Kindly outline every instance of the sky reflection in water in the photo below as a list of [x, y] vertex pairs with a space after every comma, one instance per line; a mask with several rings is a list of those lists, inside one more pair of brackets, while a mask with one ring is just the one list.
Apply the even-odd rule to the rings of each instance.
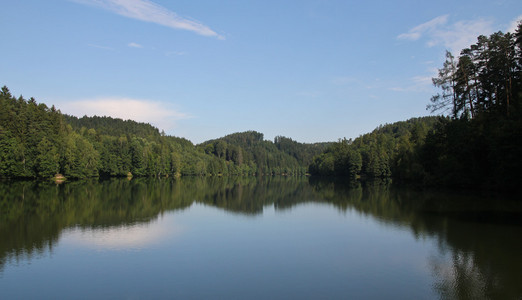
[[[29, 183], [12, 183], [0, 186], [12, 198], [1, 215], [0, 232], [4, 238], [0, 243], [0, 298], [290, 298], [413, 298], [418, 299], [451, 298], [477, 298], [510, 299], [522, 296], [516, 277], [522, 265], [519, 258], [521, 226], [504, 218], [509, 215], [517, 219], [519, 206], [506, 201], [501, 207], [491, 207], [487, 201], [464, 197], [393, 189], [389, 185], [347, 186], [333, 182], [314, 182], [304, 178], [142, 180], [72, 183], [57, 187], [50, 185], [33, 186]], [[490, 213], [483, 213], [488, 205]]]

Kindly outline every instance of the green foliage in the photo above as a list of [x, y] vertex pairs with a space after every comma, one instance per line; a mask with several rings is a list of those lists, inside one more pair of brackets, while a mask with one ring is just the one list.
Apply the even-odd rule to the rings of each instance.
[[51, 143], [45, 136], [40, 142], [37, 146], [37, 154], [36, 158], [37, 162], [37, 172], [39, 176], [44, 177], [51, 177], [58, 173], [59, 169], [59, 155], [56, 146]]
[[409, 153], [424, 142], [425, 137], [428, 131], [437, 121], [437, 117], [423, 117], [381, 126], [370, 133], [360, 136], [353, 141], [344, 139], [332, 144], [325, 152], [315, 157], [309, 168], [311, 175], [330, 176], [344, 176], [354, 179], [358, 177], [367, 178], [387, 178], [408, 168], [412, 168], [407, 161]]
[[92, 144], [86, 139], [77, 133], [76, 132], [72, 132], [66, 136], [64, 146], [64, 155], [62, 161], [62, 165], [61, 169], [63, 174], [70, 177], [81, 178], [93, 177], [98, 175], [99, 153], [94, 148]]
[[5, 86], [0, 93], [0, 162], [0, 177], [39, 177], [48, 178], [60, 173], [67, 177], [74, 178], [126, 176], [130, 173], [134, 176], [224, 175], [285, 174], [305, 174], [312, 157], [325, 149], [325, 144], [303, 144], [284, 137], [277, 137], [275, 142], [265, 141], [262, 134], [254, 131], [233, 134], [195, 146], [189, 141], [183, 138], [168, 136], [149, 124], [98, 116], [77, 118], [72, 116], [63, 115], [53, 107], [49, 109], [45, 104], [37, 104], [34, 99], [26, 100], [22, 97], [14, 98]]
[[[520, 156], [522, 149], [522, 72], [522, 22], [514, 34], [498, 32], [487, 37], [479, 36], [476, 43], [461, 52], [456, 64], [448, 62], [454, 57], [449, 53], [448, 58], [438, 77], [433, 80], [435, 85], [441, 87], [445, 96], [438, 95], [431, 99], [433, 103], [429, 108], [435, 109], [451, 107], [451, 119], [441, 119], [435, 128], [427, 135], [425, 143], [414, 149], [404, 150], [399, 172], [404, 179], [425, 184], [458, 187], [482, 187], [515, 190], [522, 177], [519, 172], [522, 166]], [[403, 165], [410, 165], [409, 169]], [[443, 98], [450, 99], [444, 102]]]
[[82, 127], [87, 128], [95, 128], [98, 135], [115, 136], [119, 137], [125, 135], [136, 136], [153, 140], [158, 141], [161, 135], [158, 129], [149, 124], [141, 123], [131, 120], [122, 120], [104, 116], [104, 117], [95, 116], [91, 117], [86, 116], [79, 118], [72, 116], [64, 115], [65, 121], [69, 124], [76, 130], [80, 130]]
[[519, 41], [522, 33], [522, 26], [520, 23], [516, 33], [506, 33], [498, 32], [488, 36], [479, 36], [476, 43], [463, 50], [457, 59], [447, 51], [446, 60], [437, 77], [433, 79], [434, 85], [441, 88], [442, 92], [431, 98], [432, 103], [427, 108], [433, 111], [443, 110], [451, 112], [451, 116], [455, 118], [472, 118], [485, 113], [502, 115], [508, 117], [512, 114], [520, 114], [521, 105], [520, 100], [520, 95], [522, 87], [522, 67], [521, 60], [522, 46]]
[[62, 114], [53, 107], [49, 108], [44, 104], [37, 104], [33, 98], [26, 100], [21, 96], [17, 98], [13, 97], [5, 85], [0, 92], [0, 158], [0, 176], [7, 177], [33, 177], [46, 175], [56, 170], [57, 152], [61, 147], [60, 140], [66, 135]]
[[[353, 141], [340, 141], [315, 158], [310, 167], [310, 173], [320, 175], [350, 176], [359, 175], [364, 178], [382, 178], [393, 177], [395, 181], [429, 185], [460, 187], [486, 187], [515, 190], [522, 178], [520, 170], [522, 166], [522, 106], [522, 22], [514, 34], [498, 32], [488, 37], [478, 36], [477, 43], [462, 51], [459, 57], [455, 58], [450, 52], [446, 52], [446, 60], [433, 82], [442, 91], [431, 98], [430, 110], [449, 112], [451, 117], [431, 117], [415, 119], [383, 126], [368, 134], [363, 135]], [[360, 169], [356, 163], [352, 165], [348, 150], [360, 154], [362, 162]]]
[[521, 179], [522, 125], [522, 22], [515, 33], [495, 33], [488, 37], [479, 36], [476, 43], [465, 49], [456, 57], [447, 51], [445, 63], [432, 83], [443, 91], [431, 98], [430, 110], [449, 112], [450, 117], [424, 117], [382, 126], [353, 140], [340, 140], [336, 143], [303, 144], [278, 135], [273, 141], [265, 141], [262, 133], [251, 131], [231, 134], [196, 146], [186, 139], [166, 135], [151, 125], [107, 117], [66, 117], [53, 107], [49, 108], [44, 104], [37, 104], [34, 99], [15, 98], [4, 85], [0, 92], [0, 177], [50, 177], [60, 172], [67, 177], [80, 178], [100, 176], [126, 176], [130, 173], [136, 176], [235, 175], [311, 174], [326, 176], [343, 176], [351, 178], [393, 178], [398, 181], [435, 185], [476, 187], [483, 186], [514, 189]]
[[427, 136], [425, 144], [416, 151], [418, 162], [422, 167], [424, 174], [423, 180], [426, 184], [459, 187], [476, 187], [515, 190], [521, 179], [520, 171], [522, 164], [520, 157], [522, 150], [522, 123], [521, 119], [507, 119], [499, 117], [493, 118], [488, 115], [485, 119], [482, 115], [471, 120], [461, 119], [451, 120], [445, 119]]
[[21, 168], [20, 158], [18, 156], [18, 150], [19, 146], [17, 141], [9, 132], [5, 130], [0, 126], [0, 177], [6, 177], [11, 174], [15, 174], [20, 172]]
[[299, 143], [285, 137], [280, 136], [276, 137], [274, 142], [264, 140], [263, 134], [255, 131], [249, 131], [245, 132], [231, 134], [219, 139], [208, 141], [197, 146], [201, 152], [212, 155], [220, 159], [224, 159], [225, 164], [217, 165], [215, 163], [210, 165], [211, 170], [220, 174], [263, 174], [267, 175], [278, 174], [305, 174], [313, 156], [320, 153], [325, 147], [326, 143], [309, 144]]
[[313, 157], [318, 154], [323, 152], [331, 143], [319, 143], [307, 144], [299, 143], [289, 138], [282, 136], [278, 136], [274, 138], [274, 143], [279, 150], [292, 156], [296, 158], [299, 162], [308, 166], [313, 161]]

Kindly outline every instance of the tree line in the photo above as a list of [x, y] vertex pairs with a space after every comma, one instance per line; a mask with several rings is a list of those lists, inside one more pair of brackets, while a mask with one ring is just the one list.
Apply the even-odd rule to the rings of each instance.
[[315, 157], [309, 168], [311, 175], [347, 177], [353, 180], [359, 178], [365, 179], [380, 178], [389, 178], [412, 167], [411, 163], [407, 161], [406, 154], [414, 151], [425, 138], [429, 131], [439, 121], [439, 117], [422, 117], [380, 126], [370, 133], [362, 135], [354, 140], [342, 139], [332, 145], [323, 153]]
[[521, 76], [522, 22], [515, 33], [507, 33], [497, 32], [488, 37], [482, 35], [477, 38], [477, 42], [469, 47], [462, 50], [459, 56], [455, 57], [451, 52], [447, 51], [445, 61], [442, 68], [438, 72], [438, 77], [433, 78], [434, 85], [440, 88], [441, 92], [431, 98], [431, 104], [427, 107], [434, 112], [440, 110], [449, 112], [452, 117], [457, 118], [463, 117], [471, 119], [488, 114], [494, 114], [507, 118], [511, 114], [519, 112], [520, 108]]
[[26, 100], [23, 96], [13, 97], [8, 88], [4, 86], [0, 93], [0, 177], [19, 178], [48, 178], [60, 173], [69, 178], [75, 178], [129, 176], [233, 175], [305, 174], [313, 156], [322, 152], [327, 147], [326, 143], [310, 144], [298, 143], [289, 138], [278, 136], [273, 142], [265, 140], [263, 134], [253, 131], [232, 134], [222, 138], [195, 145], [187, 139], [166, 135], [150, 124], [99, 116], [80, 118], [63, 114], [53, 106], [50, 108], [32, 98]]
[[443, 116], [419, 118], [383, 126], [354, 140], [340, 140], [314, 159], [310, 167], [310, 173], [320, 175], [348, 176], [352, 178], [392, 178], [396, 181], [425, 185], [457, 187], [506, 189], [515, 190], [521, 179], [522, 156], [522, 22], [514, 33], [497, 32], [489, 36], [479, 36], [476, 43], [461, 51], [458, 57], [447, 51], [445, 63], [432, 83], [442, 91], [433, 97], [427, 109], [433, 112], [441, 111]]
[[43, 103], [38, 104], [34, 98], [14, 97], [4, 85], [0, 93], [0, 177], [23, 177], [27, 178], [50, 177], [58, 172], [74, 179], [99, 176], [140, 176], [305, 174], [359, 178], [392, 178], [399, 182], [408, 182], [421, 185], [436, 185], [462, 187], [475, 187], [480, 186], [515, 189], [520, 179], [522, 144], [522, 23], [514, 33], [497, 32], [489, 36], [479, 36], [476, 43], [461, 51], [458, 57], [447, 51], [445, 63], [432, 83], [442, 91], [433, 97], [426, 109], [442, 112], [442, 116], [416, 118], [382, 126], [353, 140], [343, 139], [333, 143], [304, 144], [280, 135], [272, 141], [265, 140], [263, 134], [255, 131], [236, 133], [195, 145], [186, 139], [167, 135], [149, 124], [106, 117], [76, 117], [64, 115], [53, 106], [49, 108]]
[[224, 159], [225, 163], [238, 168], [242, 173], [269, 174], [306, 174], [309, 165], [313, 157], [326, 149], [329, 143], [318, 143], [310, 144], [297, 142], [289, 138], [280, 136], [275, 137], [274, 142], [265, 140], [263, 134], [255, 131], [246, 131], [248, 132], [236, 133], [214, 140], [207, 141], [197, 146], [197, 148], [202, 149], [206, 154], [213, 155], [220, 159]]

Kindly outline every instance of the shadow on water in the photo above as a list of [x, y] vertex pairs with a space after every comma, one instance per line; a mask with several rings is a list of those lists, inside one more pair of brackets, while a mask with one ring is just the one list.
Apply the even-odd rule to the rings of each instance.
[[58, 185], [47, 182], [0, 182], [0, 275], [6, 262], [33, 259], [46, 252], [52, 252], [63, 230], [70, 228], [87, 228], [91, 229], [127, 226], [154, 221], [164, 212], [185, 209], [196, 203], [219, 208], [235, 214], [250, 216], [260, 215], [267, 206], [272, 206], [277, 210], [288, 210], [300, 204], [311, 202], [332, 205], [341, 211], [353, 211], [370, 217], [385, 225], [403, 228], [410, 231], [416, 239], [434, 239], [438, 245], [438, 254], [430, 257], [428, 262], [434, 278], [433, 288], [438, 292], [441, 298], [465, 298], [520, 299], [522, 295], [520, 279], [522, 244], [522, 206], [520, 202], [494, 197], [483, 197], [439, 191], [421, 191], [397, 188], [385, 182], [348, 183], [342, 180], [319, 180], [303, 177], [215, 177], [210, 178], [155, 179], [145, 178], [70, 182]]

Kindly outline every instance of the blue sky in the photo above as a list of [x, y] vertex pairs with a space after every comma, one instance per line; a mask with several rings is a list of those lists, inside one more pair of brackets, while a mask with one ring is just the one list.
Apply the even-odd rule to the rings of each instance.
[[7, 85], [13, 94], [36, 98], [38, 102], [57, 106], [62, 112], [74, 115], [105, 115], [151, 123], [171, 135], [184, 137], [196, 143], [241, 131], [254, 130], [264, 133], [267, 140], [281, 134], [301, 142], [335, 141], [339, 138], [354, 138], [383, 124], [429, 114], [425, 108], [434, 92], [430, 81], [442, 63], [446, 49], [456, 53], [474, 42], [479, 34], [488, 35], [496, 31], [509, 31], [522, 16], [522, 2], [509, 0], [469, 1], [360, 1], [313, 0], [283, 1], [261, 0], [209, 1], [181, 0], [30, 0], [14, 1], [0, 0], [2, 9], [0, 55], [0, 85]]

